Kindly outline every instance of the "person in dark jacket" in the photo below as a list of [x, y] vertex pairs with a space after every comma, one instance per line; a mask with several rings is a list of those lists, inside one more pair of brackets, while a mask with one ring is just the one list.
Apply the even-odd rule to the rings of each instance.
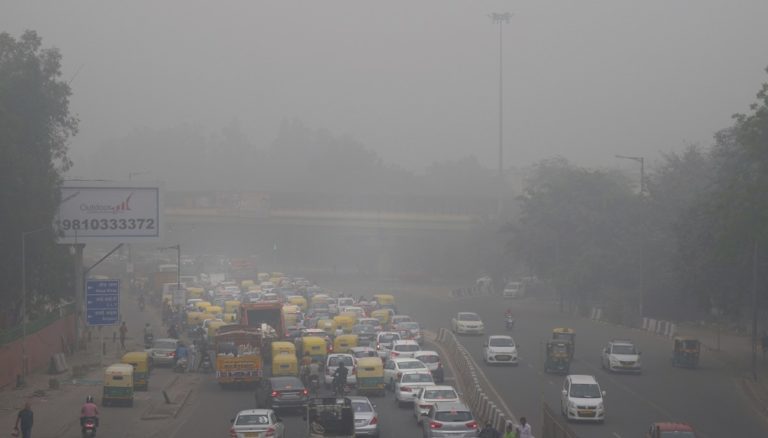
[[486, 424], [482, 429], [479, 434], [479, 438], [500, 438], [500, 434], [499, 433], [490, 423], [486, 423]]
[[31, 438], [31, 430], [33, 426], [34, 417], [30, 402], [26, 402], [24, 408], [18, 412], [14, 430], [21, 432], [21, 438]]

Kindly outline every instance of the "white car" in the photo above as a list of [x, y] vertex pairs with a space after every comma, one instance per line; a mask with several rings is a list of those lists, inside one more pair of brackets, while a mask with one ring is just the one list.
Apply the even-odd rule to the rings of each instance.
[[441, 358], [436, 351], [428, 350], [422, 350], [414, 353], [414, 358], [424, 363], [433, 375], [435, 382], [439, 384], [442, 384], [444, 380], [444, 371]]
[[437, 402], [460, 401], [458, 392], [451, 386], [444, 385], [446, 386], [429, 386], [420, 388], [414, 397], [413, 404], [414, 414], [417, 424], [421, 424], [423, 416], [428, 414], [430, 408]]
[[502, 293], [502, 298], [520, 298], [524, 296], [524, 286], [522, 282], [509, 282], [505, 287]]
[[345, 306], [338, 309], [340, 309], [339, 314], [347, 314], [345, 313], [353, 314], [358, 318], [363, 318], [367, 316], [365, 312], [365, 310], [360, 307], [354, 306]]
[[569, 420], [579, 420], [603, 422], [605, 419], [605, 412], [604, 399], [606, 392], [602, 390], [594, 377], [589, 375], [566, 375], [561, 394], [561, 413]]
[[483, 359], [486, 364], [507, 364], [518, 365], [518, 351], [517, 346], [514, 340], [511, 336], [503, 335], [491, 335], [483, 346]]
[[247, 437], [262, 438], [268, 437], [281, 438], [285, 438], [285, 425], [272, 409], [252, 409], [239, 412], [232, 421], [232, 425], [229, 436], [235, 438], [243, 438]]
[[611, 340], [603, 350], [601, 356], [601, 364], [604, 369], [615, 372], [619, 372], [642, 373], [642, 365], [640, 359], [640, 353], [631, 341], [623, 340]]
[[386, 361], [384, 365], [384, 380], [388, 388], [394, 390], [395, 382], [403, 372], [420, 371], [430, 371], [428, 367], [422, 362], [416, 359], [410, 358], [394, 358]]
[[392, 342], [392, 347], [390, 353], [390, 357], [413, 357], [415, 352], [422, 350], [420, 346], [416, 341], [410, 340], [397, 340]]
[[395, 327], [400, 323], [405, 322], [409, 322], [413, 321], [410, 316], [406, 315], [392, 315], [390, 319], [390, 325], [391, 327]]
[[353, 355], [349, 354], [331, 354], [327, 356], [326, 362], [324, 379], [326, 388], [330, 388], [333, 382], [333, 376], [340, 363], [343, 362], [348, 371], [347, 376], [347, 384], [352, 385], [356, 385], [356, 372], [355, 374], [356, 361]]
[[473, 312], [460, 312], [452, 319], [451, 326], [452, 331], [457, 334], [466, 334], [473, 333], [482, 335], [484, 332], [484, 325], [479, 315]]
[[377, 335], [376, 342], [376, 348], [379, 353], [379, 357], [383, 359], [389, 358], [393, 342], [401, 339], [399, 333], [395, 332], [381, 332]]
[[414, 371], [404, 372], [401, 374], [399, 379], [395, 380], [395, 402], [401, 407], [407, 403], [413, 402], [415, 393], [419, 388], [429, 386], [434, 386], [435, 384], [431, 374], [429, 371], [423, 370], [425, 371]]
[[369, 318], [365, 317], [367, 318], [359, 318], [357, 322], [357, 324], [362, 325], [366, 325], [370, 326], [374, 328], [374, 330], [379, 331], [383, 330], [383, 328], [380, 321], [376, 318]]
[[394, 326], [394, 330], [400, 333], [403, 339], [410, 339], [415, 341], [421, 345], [423, 342], [423, 332], [419, 323], [412, 321], [406, 322], [401, 322]]

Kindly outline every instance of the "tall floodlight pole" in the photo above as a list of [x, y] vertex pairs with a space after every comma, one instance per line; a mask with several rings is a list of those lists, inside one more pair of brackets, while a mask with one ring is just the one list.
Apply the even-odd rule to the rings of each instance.
[[494, 24], [498, 24], [499, 28], [499, 70], [498, 93], [498, 168], [499, 189], [498, 212], [500, 221], [503, 207], [504, 185], [503, 164], [503, 24], [509, 24], [512, 14], [508, 12], [503, 13], [494, 13], [488, 14]]
[[[641, 240], [640, 246], [639, 263], [639, 307], [639, 312], [641, 319], [644, 315], [645, 311], [645, 253], [644, 240]], [[615, 155], [615, 158], [635, 161], [640, 164], [640, 200], [644, 200], [645, 190], [645, 182], [644, 157], [640, 156], [633, 156]], [[645, 227], [645, 216], [643, 213], [643, 227]]]

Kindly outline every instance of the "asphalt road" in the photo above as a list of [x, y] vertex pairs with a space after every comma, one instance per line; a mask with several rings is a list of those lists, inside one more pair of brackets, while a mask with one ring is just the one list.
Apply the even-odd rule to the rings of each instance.
[[[253, 389], [224, 390], [219, 387], [211, 376], [197, 391], [182, 413], [179, 426], [168, 434], [170, 438], [227, 436], [231, 420], [239, 410], [254, 408], [254, 393]], [[393, 393], [388, 391], [386, 397], [369, 397], [379, 414], [380, 430], [380, 438], [416, 438], [422, 436], [420, 427], [416, 425], [410, 408], [400, 408], [395, 405]], [[286, 425], [286, 437], [291, 438], [307, 437], [306, 425], [299, 410], [282, 410], [277, 412]]]
[[[768, 436], [767, 422], [756, 414], [731, 371], [722, 363], [703, 351], [700, 369], [693, 370], [674, 368], [670, 365], [671, 340], [654, 336], [638, 331], [560, 314], [555, 303], [531, 299], [507, 300], [497, 297], [480, 297], [461, 299], [425, 299], [424, 295], [393, 291], [401, 313], [408, 313], [430, 330], [435, 331], [442, 327], [449, 328], [451, 315], [459, 311], [476, 311], [485, 322], [486, 334], [511, 334], [504, 329], [503, 315], [506, 308], [513, 307], [517, 325], [511, 333], [520, 347], [521, 364], [517, 367], [488, 366], [482, 363], [482, 344], [486, 337], [463, 336], [459, 338], [516, 416], [526, 416], [537, 431], [541, 424], [541, 399], [558, 411], [563, 376], [543, 374], [543, 343], [550, 335], [552, 328], [562, 326], [574, 328], [577, 334], [575, 359], [570, 373], [594, 375], [607, 394], [605, 424], [572, 424], [573, 429], [583, 438], [616, 438], [641, 436], [652, 421], [684, 421], [693, 424], [702, 438], [723, 436], [758, 437]], [[600, 352], [607, 342], [613, 338], [632, 339], [642, 352], [643, 375], [614, 375], [602, 370], [600, 366]]]

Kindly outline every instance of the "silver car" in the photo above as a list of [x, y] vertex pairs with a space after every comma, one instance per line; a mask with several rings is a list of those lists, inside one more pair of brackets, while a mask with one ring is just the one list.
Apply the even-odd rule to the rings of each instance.
[[230, 429], [230, 436], [234, 438], [263, 438], [268, 437], [281, 438], [285, 438], [285, 425], [272, 409], [252, 409], [239, 412], [232, 421], [232, 426]]
[[422, 418], [423, 436], [426, 438], [441, 438], [445, 437], [458, 438], [474, 438], [479, 436], [479, 426], [471, 411], [467, 406], [460, 402], [437, 402], [430, 409], [428, 414]]
[[367, 397], [355, 396], [348, 397], [351, 401], [354, 412], [355, 430], [355, 436], [366, 436], [379, 437], [379, 425], [378, 414], [375, 410], [375, 406], [370, 401]]
[[162, 338], [153, 340], [152, 348], [147, 350], [154, 365], [173, 365], [176, 359], [175, 357], [177, 348], [180, 342], [178, 339], [168, 338]]

